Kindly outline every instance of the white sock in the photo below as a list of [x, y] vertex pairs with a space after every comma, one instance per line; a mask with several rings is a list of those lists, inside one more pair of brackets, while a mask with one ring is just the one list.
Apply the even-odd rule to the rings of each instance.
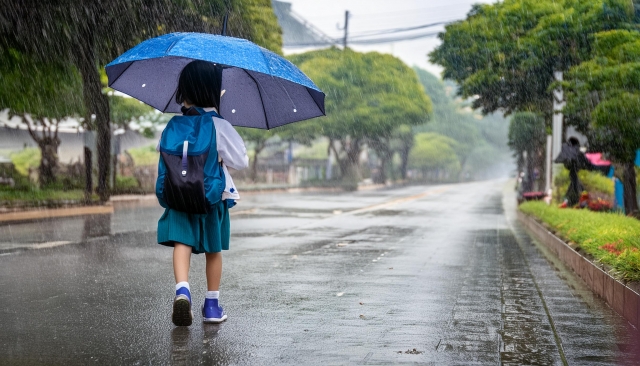
[[190, 291], [190, 287], [188, 282], [184, 281], [176, 284], [176, 291], [180, 289], [181, 287], [185, 287], [186, 288]]
[[207, 291], [205, 297], [207, 299], [219, 299], [219, 291]]

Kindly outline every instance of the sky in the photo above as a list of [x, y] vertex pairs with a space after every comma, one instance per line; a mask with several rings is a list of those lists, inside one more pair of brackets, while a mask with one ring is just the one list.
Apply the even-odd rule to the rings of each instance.
[[[292, 4], [292, 10], [328, 35], [335, 38], [342, 38], [345, 31], [337, 29], [337, 25], [344, 26], [345, 11], [349, 10], [350, 14], [349, 25], [349, 34], [355, 36], [360, 33], [381, 30], [412, 27], [427, 24], [464, 19], [472, 4], [479, 3], [493, 3], [493, 0], [282, 0]], [[421, 39], [374, 45], [349, 45], [355, 50], [362, 52], [374, 51], [392, 54], [411, 66], [419, 66], [439, 76], [443, 68], [429, 63], [427, 54], [441, 43], [436, 36]], [[444, 25], [400, 34], [412, 34], [444, 30]], [[285, 50], [286, 53], [294, 53], [289, 50]], [[295, 52], [301, 52], [306, 50], [300, 49]]]

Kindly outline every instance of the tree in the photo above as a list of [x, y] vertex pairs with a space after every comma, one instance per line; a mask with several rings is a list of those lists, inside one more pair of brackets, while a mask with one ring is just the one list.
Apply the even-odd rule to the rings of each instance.
[[536, 111], [542, 114], [549, 125], [552, 115], [552, 90], [550, 86], [554, 81], [554, 71], [566, 71], [571, 67], [589, 58], [593, 40], [592, 35], [602, 30], [626, 26], [634, 14], [630, 2], [622, 0], [506, 0], [490, 5], [475, 5], [469, 13], [466, 20], [446, 26], [446, 32], [439, 34], [442, 44], [430, 54], [430, 60], [444, 67], [443, 77], [455, 80], [460, 86], [459, 94], [465, 98], [474, 97], [473, 108], [482, 108], [483, 114], [501, 109], [506, 115], [516, 111]]
[[459, 110], [461, 106], [457, 105], [451, 97], [447, 95], [443, 84], [436, 76], [424, 70], [418, 68], [414, 68], [422, 85], [429, 96], [433, 96], [434, 106], [434, 117], [433, 122], [418, 128], [419, 132], [434, 132], [448, 137], [456, 141], [455, 148], [456, 153], [461, 166], [459, 173], [463, 174], [467, 160], [476, 146], [482, 142], [476, 126], [476, 121], [471, 113]]
[[273, 130], [264, 130], [244, 127], [240, 127], [236, 129], [244, 141], [252, 146], [254, 152], [253, 157], [251, 164], [251, 171], [250, 178], [252, 182], [257, 183], [257, 172], [258, 160], [260, 152], [266, 147], [266, 143], [268, 139], [274, 136]]
[[280, 52], [281, 40], [280, 31], [268, 0], [172, 0], [145, 1], [141, 0], [86, 1], [74, 0], [63, 2], [36, 2], [0, 0], [0, 46], [15, 48], [44, 62], [55, 61], [76, 66], [82, 78], [82, 93], [87, 118], [95, 114], [95, 122], [91, 125], [97, 132], [98, 166], [99, 170], [97, 190], [102, 201], [108, 199], [109, 193], [107, 181], [110, 167], [110, 133], [109, 120], [110, 114], [107, 96], [103, 93], [98, 70], [118, 55], [143, 40], [157, 35], [175, 31], [196, 31], [212, 33], [220, 33], [222, 16], [229, 10], [229, 34], [254, 40], [266, 47]]
[[460, 168], [460, 164], [454, 150], [456, 143], [454, 140], [442, 135], [435, 133], [419, 133], [415, 135], [415, 145], [412, 149], [409, 155], [408, 164], [410, 168], [422, 171], [423, 178], [428, 179], [431, 173], [431, 180], [440, 180], [454, 174], [457, 174]]
[[531, 112], [517, 112], [511, 118], [508, 136], [509, 140], [508, 144], [514, 153], [518, 163], [518, 172], [522, 171], [526, 166], [525, 179], [523, 186], [523, 191], [528, 192], [533, 191], [534, 179], [534, 171], [536, 167], [542, 170], [544, 159], [544, 150], [546, 142], [546, 131], [543, 118]]
[[431, 103], [418, 82], [414, 72], [398, 59], [390, 55], [385, 55], [374, 52], [362, 54], [349, 49], [344, 50], [330, 49], [315, 51], [289, 57], [292, 61], [327, 93], [326, 109], [327, 117], [320, 121], [321, 133], [329, 138], [330, 148], [337, 158], [343, 179], [355, 185], [359, 177], [359, 157], [365, 142], [375, 149], [382, 161], [383, 179], [386, 162], [390, 155], [389, 139], [396, 128], [403, 124], [412, 126], [427, 122], [432, 109]]
[[407, 172], [409, 156], [411, 150], [415, 144], [414, 133], [411, 126], [405, 125], [404, 124], [399, 126], [393, 132], [393, 138], [392, 149], [398, 153], [400, 157], [400, 171], [401, 179], [404, 180], [407, 178]]
[[41, 153], [41, 161], [39, 167], [39, 182], [42, 187], [55, 182], [58, 165], [58, 149], [60, 142], [58, 135], [58, 125], [62, 119], [69, 116], [82, 114], [83, 110], [82, 100], [77, 92], [81, 83], [78, 73], [72, 66], [54, 62], [44, 63], [36, 60], [13, 49], [0, 49], [0, 108], [10, 108], [11, 112], [21, 116], [28, 129], [30, 135], [37, 144]]
[[629, 215], [638, 212], [635, 164], [636, 151], [640, 146], [640, 63], [640, 35], [637, 31], [613, 30], [596, 34], [593, 58], [571, 69], [565, 82], [567, 105], [565, 112], [570, 123], [574, 125], [589, 138], [589, 150], [607, 152], [610, 159], [622, 167], [621, 176], [624, 188], [624, 200], [625, 210]]

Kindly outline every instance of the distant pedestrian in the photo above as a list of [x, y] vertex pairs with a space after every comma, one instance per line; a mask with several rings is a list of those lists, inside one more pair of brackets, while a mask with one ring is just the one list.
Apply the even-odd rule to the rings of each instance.
[[173, 266], [176, 284], [173, 306], [172, 321], [177, 326], [190, 326], [193, 320], [191, 291], [188, 280], [191, 254], [205, 253], [207, 289], [202, 310], [203, 322], [219, 323], [228, 318], [219, 302], [219, 289], [222, 271], [222, 250], [229, 250], [230, 226], [229, 210], [239, 197], [226, 166], [239, 170], [248, 167], [248, 158], [243, 140], [232, 126], [218, 114], [220, 108], [222, 68], [212, 63], [201, 61], [192, 61], [181, 72], [175, 96], [176, 103], [182, 104], [183, 115], [173, 117], [166, 126], [158, 146], [160, 153], [159, 174], [156, 186], [156, 194], [160, 203], [166, 210], [159, 220], [157, 238], [159, 244], [173, 247]]
[[580, 149], [580, 144], [578, 138], [572, 137], [565, 143], [563, 143], [561, 151], [557, 158], [555, 159], [555, 163], [562, 163], [568, 171], [570, 182], [565, 197], [565, 202], [561, 205], [564, 207], [573, 207], [581, 202], [581, 198], [585, 189], [578, 176], [579, 170], [599, 171], [605, 175], [610, 168], [607, 166], [596, 166], [592, 164], [586, 156]]

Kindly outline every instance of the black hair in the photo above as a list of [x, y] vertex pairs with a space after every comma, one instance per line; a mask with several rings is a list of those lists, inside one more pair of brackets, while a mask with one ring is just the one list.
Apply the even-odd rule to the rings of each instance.
[[220, 112], [220, 100], [222, 76], [222, 67], [207, 61], [196, 60], [189, 63], [181, 72], [176, 93], [176, 102], [180, 104], [187, 102], [196, 106], [205, 108], [210, 107], [215, 107]]

